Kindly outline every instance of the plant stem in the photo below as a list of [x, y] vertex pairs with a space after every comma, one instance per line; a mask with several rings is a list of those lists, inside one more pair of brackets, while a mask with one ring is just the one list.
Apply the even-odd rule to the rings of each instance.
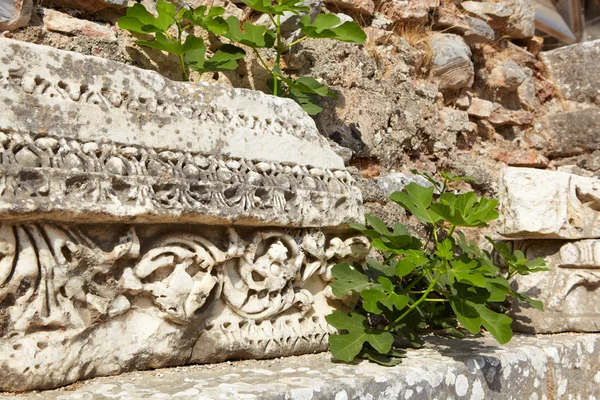
[[430, 302], [447, 302], [450, 300], [444, 299], [431, 299], [427, 298], [429, 299], [425, 299], [425, 301]]
[[[278, 13], [276, 20], [275, 27], [276, 25], [276, 36], [277, 34], [276, 51], [277, 52], [275, 65], [278, 69], [280, 67], [281, 49], [281, 25], [280, 27], [281, 21], [281, 17]], [[278, 96], [278, 76], [273, 72], [274, 86], [274, 96]]]
[[[179, 54], [179, 58], [182, 75], [182, 79], [184, 82], [188, 81], [186, 69], [184, 56], [183, 54]], [[182, 39], [182, 30], [181, 25], [179, 21], [175, 20], [175, 23], [177, 27], [177, 38], [179, 43], [181, 43]]]
[[308, 36], [303, 36], [303, 37], [291, 43], [284, 48], [284, 51], [289, 49], [295, 45], [303, 41], [304, 40], [308, 39]]
[[426, 300], [427, 296], [434, 288], [440, 278], [442, 274], [438, 274], [425, 291], [423, 295], [414, 303], [399, 317], [385, 327], [384, 330], [388, 330], [392, 327], [396, 325], [405, 317], [410, 313], [423, 302]]
[[422, 273], [419, 277], [414, 279], [408, 286], [404, 288], [403, 292], [409, 292], [412, 287], [413, 287], [424, 278], [424, 275]]
[[457, 225], [452, 225], [450, 230], [449, 231], [447, 235], [449, 237], [451, 237], [455, 230], [456, 226]]
[[273, 73], [266, 63], [264, 59], [262, 57], [259, 52], [256, 48], [252, 48], [255, 53], [258, 59], [265, 69], [271, 74], [273, 74]]
[[188, 80], [186, 71], [185, 62], [183, 54], [181, 54], [180, 53], [179, 58], [181, 69], [182, 75], [182, 79], [184, 82]]

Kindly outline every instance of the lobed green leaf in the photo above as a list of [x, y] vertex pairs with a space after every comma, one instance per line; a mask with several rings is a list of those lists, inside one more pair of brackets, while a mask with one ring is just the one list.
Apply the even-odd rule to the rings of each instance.
[[351, 292], [361, 293], [364, 290], [370, 288], [373, 284], [369, 281], [368, 277], [362, 268], [356, 263], [353, 268], [346, 262], [333, 266], [331, 271], [333, 276], [336, 279], [330, 285], [335, 296], [342, 297], [347, 295]]
[[353, 21], [349, 21], [342, 23], [339, 17], [334, 14], [320, 14], [311, 22], [311, 16], [307, 15], [301, 18], [298, 23], [302, 33], [311, 38], [330, 38], [346, 42], [362, 44], [366, 41], [366, 33]]
[[370, 344], [375, 350], [381, 354], [386, 354], [390, 352], [393, 341], [393, 337], [391, 333], [386, 331], [371, 329], [365, 316], [356, 313], [346, 314], [340, 311], [336, 311], [326, 317], [327, 322], [340, 331], [345, 331], [348, 333], [336, 334], [331, 334], [329, 340], [331, 353], [337, 359], [348, 362], [353, 361], [362, 350], [365, 343]]

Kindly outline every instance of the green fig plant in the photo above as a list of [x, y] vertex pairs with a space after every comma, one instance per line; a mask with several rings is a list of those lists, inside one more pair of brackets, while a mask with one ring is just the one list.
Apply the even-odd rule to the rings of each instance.
[[[201, 6], [194, 9], [177, 9], [175, 5], [164, 0], [158, 0], [156, 4], [156, 16], [147, 11], [141, 4], [136, 4], [127, 9], [125, 16], [119, 19], [118, 26], [122, 29], [139, 34], [154, 35], [154, 40], [137, 40], [138, 45], [164, 51], [178, 56], [183, 80], [188, 81], [188, 69], [194, 70], [200, 73], [233, 70], [237, 68], [238, 62], [246, 56], [245, 50], [237, 45], [250, 48], [271, 77], [269, 85], [273, 95], [292, 98], [301, 105], [308, 114], [316, 115], [323, 109], [318, 103], [318, 96], [333, 97], [337, 96], [327, 86], [310, 77], [290, 78], [284, 74], [281, 67], [282, 55], [294, 46], [308, 38], [328, 38], [351, 43], [362, 44], [366, 41], [366, 33], [353, 21], [342, 22], [338, 16], [331, 14], [319, 14], [313, 20], [310, 15], [305, 15], [298, 19], [298, 27], [303, 37], [286, 44], [281, 31], [282, 18], [309, 12], [310, 8], [301, 4], [302, 0], [242, 0], [246, 5], [255, 11], [266, 14], [271, 23], [270, 27], [241, 21], [235, 16], [225, 16], [225, 8]], [[207, 47], [203, 39], [193, 34], [195, 25], [229, 42], [221, 44], [211, 57], [207, 57]], [[265, 60], [259, 49], [275, 49], [275, 60]]]
[[371, 215], [366, 215], [366, 225], [352, 224], [354, 228], [370, 238], [372, 247], [381, 252], [382, 258], [367, 258], [366, 265], [343, 263], [332, 267], [334, 281], [330, 284], [334, 296], [344, 297], [352, 293], [359, 295], [358, 303], [351, 313], [336, 311], [326, 317], [327, 321], [340, 332], [329, 336], [330, 349], [335, 359], [347, 362], [362, 358], [386, 365], [395, 365], [402, 361], [403, 347], [421, 347], [423, 333], [434, 330], [461, 337], [465, 335], [465, 330], [473, 334], [479, 333], [483, 326], [501, 345], [512, 339], [511, 318], [504, 313], [509, 305], [507, 298], [511, 298], [543, 311], [543, 303], [514, 290], [508, 281], [515, 276], [546, 270], [544, 259], [528, 260], [521, 251], [511, 252], [508, 246], [486, 237], [500, 259], [499, 266], [490, 252], [467, 240], [459, 228], [483, 227], [498, 217], [496, 200], [478, 197], [472, 192], [457, 194], [447, 189], [452, 182], [471, 179], [442, 173], [443, 182], [439, 183], [428, 174], [421, 174], [433, 184], [429, 188], [411, 182], [403, 191], [393, 193], [389, 198], [429, 227], [429, 238], [425, 242], [412, 235], [404, 225], [396, 224], [390, 232], [383, 220]]

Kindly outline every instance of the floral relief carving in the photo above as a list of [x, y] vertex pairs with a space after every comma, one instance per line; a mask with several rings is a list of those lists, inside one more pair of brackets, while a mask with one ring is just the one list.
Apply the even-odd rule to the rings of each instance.
[[128, 207], [139, 212], [140, 206], [156, 212], [191, 211], [198, 213], [212, 213], [226, 215], [225, 211], [243, 213], [254, 217], [274, 219], [276, 215], [287, 214], [296, 220], [302, 216], [331, 215], [354, 215], [361, 210], [360, 195], [351, 176], [344, 170], [330, 170], [299, 165], [291, 165], [192, 153], [156, 150], [139, 146], [128, 146], [110, 143], [83, 142], [64, 138], [36, 137], [26, 134], [0, 133], [0, 197], [6, 202], [18, 202], [25, 198], [33, 198], [41, 205], [50, 198], [57, 199], [53, 203], [83, 202], [91, 206], [108, 208], [112, 205]]
[[312, 309], [313, 295], [302, 286], [314, 275], [325, 282], [330, 279], [329, 269], [338, 260], [361, 259], [368, 251], [368, 242], [361, 237], [327, 238], [323, 232], [315, 230], [270, 230], [241, 235], [231, 227], [216, 240], [208, 239], [201, 234], [172, 232], [160, 234], [155, 238], [140, 240], [133, 227], [110, 243], [117, 243], [108, 251], [101, 249], [92, 238], [76, 228], [69, 228], [56, 224], [4, 224], [0, 225], [0, 314], [1, 337], [12, 331], [23, 334], [32, 330], [82, 329], [115, 317], [138, 305], [139, 299], [148, 298], [161, 317], [179, 325], [211, 318], [215, 303], [221, 301], [234, 313], [247, 320], [263, 321], [292, 309], [303, 316]]

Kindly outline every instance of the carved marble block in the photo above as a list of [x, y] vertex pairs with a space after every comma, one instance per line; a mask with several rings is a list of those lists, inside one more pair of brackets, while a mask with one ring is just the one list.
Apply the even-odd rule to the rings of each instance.
[[512, 309], [516, 330], [527, 332], [550, 333], [570, 331], [585, 332], [600, 332], [600, 180], [561, 172], [521, 168], [508, 168], [504, 171], [500, 195], [500, 234], [511, 238], [530, 239], [509, 241], [509, 245], [524, 252], [528, 258], [544, 257], [550, 271], [516, 277], [513, 283], [519, 291], [543, 301], [545, 308], [544, 312], [514, 304]]
[[326, 350], [330, 328], [324, 318], [339, 303], [329, 293], [330, 268], [340, 261], [362, 261], [370, 249], [367, 241], [347, 228], [347, 223], [363, 220], [361, 193], [337, 156], [317, 130], [313, 121], [294, 102], [247, 90], [169, 81], [157, 74], [102, 59], [0, 38], [0, 313], [0, 390], [25, 390], [58, 387], [81, 379], [132, 370], [240, 358], [265, 358]]
[[579, 239], [600, 238], [600, 179], [584, 177], [563, 172], [511, 167], [506, 169], [503, 175], [500, 191], [500, 216], [501, 228], [499, 233], [506, 237], [521, 238], [548, 238]]
[[512, 311], [516, 330], [524, 332], [541, 333], [552, 333], [572, 331], [579, 332], [600, 332], [600, 240], [594, 239], [576, 241], [552, 240], [527, 240], [508, 242], [513, 248], [521, 250], [528, 258], [543, 257], [547, 262], [548, 272], [540, 272], [515, 278], [512, 284], [518, 291], [543, 301], [545, 310], [541, 312], [533, 308], [513, 304]]

